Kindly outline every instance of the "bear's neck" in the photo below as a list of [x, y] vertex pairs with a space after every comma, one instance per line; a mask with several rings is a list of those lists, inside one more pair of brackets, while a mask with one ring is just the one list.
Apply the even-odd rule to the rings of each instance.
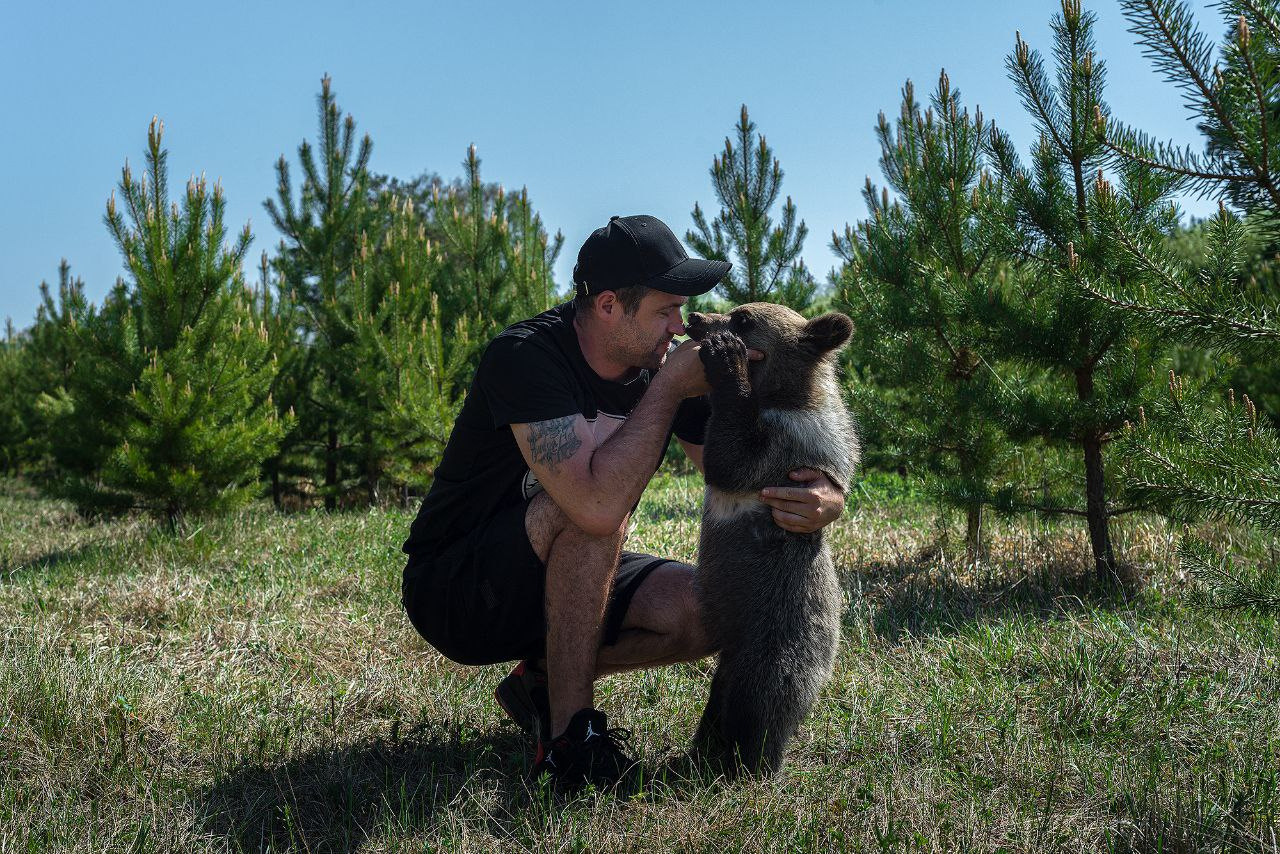
[[787, 382], [781, 382], [766, 389], [757, 399], [760, 409], [773, 409], [786, 411], [803, 410], [815, 411], [824, 409], [832, 405], [831, 398], [833, 394], [837, 395], [834, 371], [832, 365], [824, 361], [818, 365], [811, 371], [801, 377], [789, 377]]

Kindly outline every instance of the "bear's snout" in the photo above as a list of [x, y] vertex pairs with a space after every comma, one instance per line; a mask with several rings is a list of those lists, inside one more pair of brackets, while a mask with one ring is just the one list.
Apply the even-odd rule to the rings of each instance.
[[708, 334], [719, 329], [727, 329], [730, 319], [728, 315], [709, 313], [691, 312], [685, 325], [688, 336], [695, 341], [701, 341]]

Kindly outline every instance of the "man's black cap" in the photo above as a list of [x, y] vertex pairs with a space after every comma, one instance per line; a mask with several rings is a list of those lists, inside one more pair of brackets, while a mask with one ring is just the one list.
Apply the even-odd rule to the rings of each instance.
[[591, 295], [628, 286], [641, 285], [674, 295], [695, 296], [711, 290], [732, 268], [730, 262], [689, 258], [681, 243], [667, 226], [654, 216], [637, 215], [628, 217], [612, 216], [607, 226], [594, 230], [581, 247], [573, 274], [578, 293]]

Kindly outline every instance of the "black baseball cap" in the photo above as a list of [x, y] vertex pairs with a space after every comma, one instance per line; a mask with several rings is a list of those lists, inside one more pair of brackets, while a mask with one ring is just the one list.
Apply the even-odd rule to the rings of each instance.
[[733, 267], [729, 262], [688, 257], [684, 247], [668, 227], [654, 216], [640, 215], [622, 217], [614, 215], [607, 225], [592, 232], [580, 249], [572, 277], [579, 294], [591, 295], [628, 286], [641, 285], [674, 295], [695, 296], [711, 290]]

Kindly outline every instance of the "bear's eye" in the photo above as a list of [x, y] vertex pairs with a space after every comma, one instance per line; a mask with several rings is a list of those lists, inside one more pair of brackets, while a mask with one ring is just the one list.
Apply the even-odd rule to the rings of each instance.
[[743, 314], [736, 314], [731, 319], [731, 325], [735, 325], [739, 329], [745, 330], [751, 328], [752, 324], [752, 321], [749, 315]]

